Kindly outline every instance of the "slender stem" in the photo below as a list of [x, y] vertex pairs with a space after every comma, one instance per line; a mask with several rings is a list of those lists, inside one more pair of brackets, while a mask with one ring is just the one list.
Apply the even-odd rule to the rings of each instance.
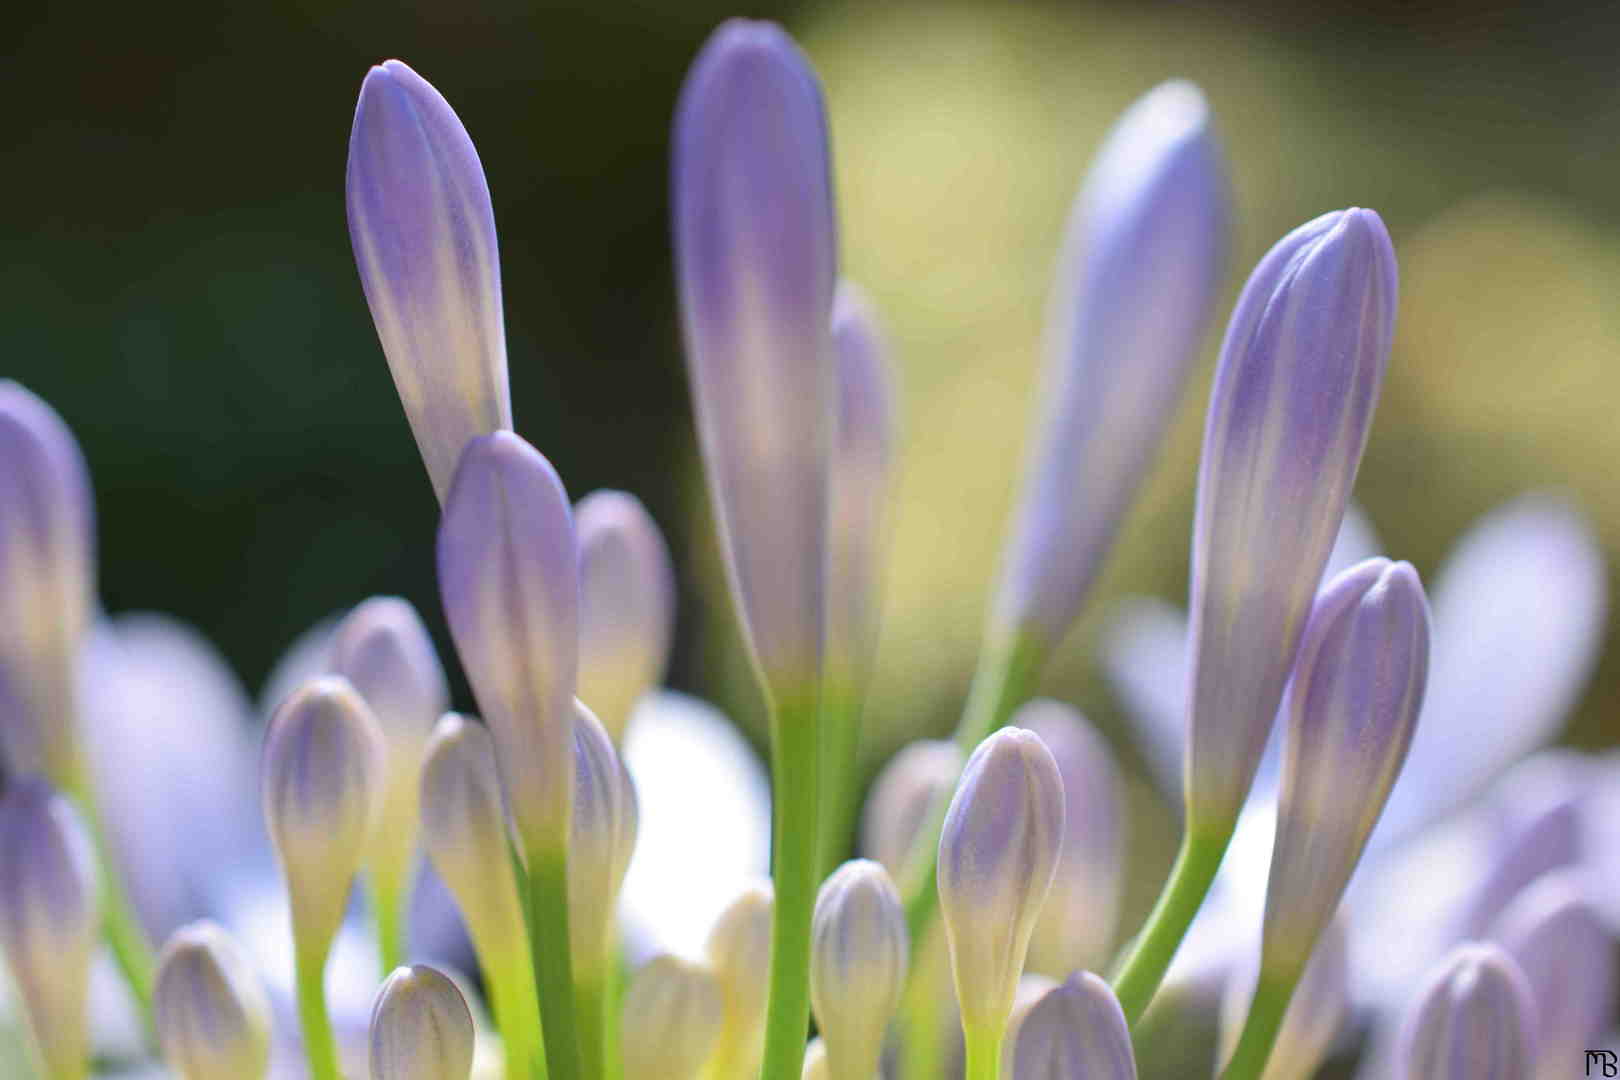
[[813, 694], [806, 699], [777, 703], [772, 714], [773, 811], [773, 881], [775, 890], [763, 1080], [800, 1080], [809, 1019], [809, 936], [817, 881], [818, 801], [818, 707]]
[[155, 964], [152, 948], [135, 913], [112, 853], [102, 818], [85, 770], [79, 768], [66, 790], [82, 809], [98, 862], [103, 933], [135, 1002], [148, 1038], [153, 1030], [151, 995]]
[[901, 1080], [938, 1080], [942, 1070], [942, 1038], [944, 1026], [938, 1005], [938, 993], [933, 981], [937, 974], [929, 964], [927, 969], [918, 969], [906, 989], [902, 1002]]
[[966, 1058], [964, 1080], [999, 1080], [1002, 1043], [1005, 1029], [964, 1028]]
[[820, 716], [822, 753], [820, 806], [821, 828], [818, 844], [821, 857], [820, 874], [824, 877], [836, 867], [847, 847], [856, 807], [861, 724], [864, 701], [853, 686], [835, 688], [828, 686], [823, 692]]
[[580, 1033], [580, 1050], [584, 1076], [592, 1080], [603, 1080], [606, 1049], [606, 1015], [607, 999], [602, 971], [592, 972], [580, 972], [575, 979], [575, 997]]
[[334, 1037], [325, 1000], [324, 974], [330, 938], [311, 943], [294, 931], [297, 942], [295, 959], [297, 999], [301, 1030], [311, 1080], [341, 1080]]
[[531, 955], [543, 1029], [546, 1059], [550, 1080], [581, 1080], [580, 1034], [575, 1006], [568, 920], [566, 846], [560, 844], [549, 850], [528, 850], [529, 889], [529, 931]]
[[623, 952], [616, 940], [611, 954], [608, 972], [608, 991], [605, 1027], [605, 1080], [622, 1080], [623, 1075], [622, 1046], [622, 1024], [623, 1002], [627, 979]]
[[1113, 987], [1128, 1022], [1134, 1027], [1149, 1005], [1187, 931], [1207, 895], [1233, 833], [1233, 825], [1228, 823], [1212, 828], [1189, 825], [1168, 880], [1144, 926], [1130, 946], [1130, 950], [1113, 980]]
[[1299, 976], [1268, 975], [1262, 970], [1240, 1039], [1231, 1059], [1221, 1074], [1221, 1080], [1258, 1080], [1262, 1075], [1286, 1015]]
[[403, 963], [406, 952], [406, 925], [404, 917], [404, 902], [406, 891], [403, 885], [403, 876], [390, 859], [376, 859], [368, 870], [369, 892], [383, 978]]
[[539, 1052], [538, 1003], [527, 949], [515, 949], [509, 941], [478, 945], [479, 960], [488, 980], [492, 1006], [502, 1039], [505, 1058], [505, 1075], [508, 1080], [546, 1080], [545, 1061]]

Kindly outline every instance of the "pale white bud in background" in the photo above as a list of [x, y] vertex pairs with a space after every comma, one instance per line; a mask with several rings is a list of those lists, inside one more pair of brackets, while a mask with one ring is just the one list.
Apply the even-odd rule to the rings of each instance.
[[691, 1080], [707, 1060], [719, 1034], [723, 1019], [723, 997], [717, 978], [706, 969], [668, 954], [656, 957], [634, 975], [624, 998], [621, 1035], [624, 1080]]
[[216, 924], [205, 920], [184, 926], [171, 935], [158, 960], [152, 998], [154, 1020], [163, 1059], [184, 1080], [263, 1080], [269, 1064], [271, 1021], [270, 1001], [249, 957], [229, 934]]

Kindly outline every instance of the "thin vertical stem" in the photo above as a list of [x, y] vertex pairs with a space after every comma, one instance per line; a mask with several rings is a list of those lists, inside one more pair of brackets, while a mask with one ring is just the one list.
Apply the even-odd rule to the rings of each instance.
[[822, 758], [821, 764], [820, 837], [818, 843], [820, 854], [819, 874], [824, 877], [834, 869], [846, 849], [856, 810], [860, 736], [863, 705], [862, 695], [853, 687], [830, 688], [824, 689], [820, 714]]
[[341, 1080], [335, 1042], [326, 1005], [324, 975], [330, 939], [310, 943], [305, 935], [299, 935], [295, 927], [295, 954], [297, 999], [302, 1038], [312, 1080]]
[[1299, 976], [1290, 977], [1261, 973], [1237, 1047], [1221, 1076], [1221, 1080], [1258, 1080], [1263, 1074], [1284, 1019]]
[[965, 1080], [1000, 1080], [1000, 1062], [1004, 1029], [998, 1030], [970, 1028], [964, 1030], [966, 1057]]
[[530, 949], [540, 1010], [549, 1080], [580, 1080], [582, 1060], [572, 972], [567, 894], [567, 848], [561, 844], [550, 850], [528, 850], [529, 887], [528, 892]]

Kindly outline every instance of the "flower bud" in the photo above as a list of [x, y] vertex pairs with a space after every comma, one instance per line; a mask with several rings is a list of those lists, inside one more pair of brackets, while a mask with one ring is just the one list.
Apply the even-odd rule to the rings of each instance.
[[1221, 285], [1230, 208], [1221, 155], [1203, 94], [1188, 82], [1169, 82], [1144, 95], [1120, 118], [1101, 149], [1072, 210], [1049, 310], [1043, 420], [1005, 560], [993, 616], [1007, 631], [1032, 630], [1054, 648], [1069, 629], [1165, 433], [1203, 340]]
[[333, 675], [309, 681], [278, 708], [267, 729], [261, 760], [262, 810], [287, 883], [295, 935], [305, 948], [329, 941], [340, 925], [352, 879], [359, 867], [372, 829], [381, 792], [383, 738], [371, 710], [345, 679]]
[[[1260, 1080], [1283, 1080], [1315, 1076], [1349, 1014], [1351, 1003], [1349, 945], [1342, 920], [1331, 923], [1318, 943], [1291, 998]], [[1220, 1060], [1229, 1060], [1239, 1040], [1258, 972], [1251, 968], [1245, 977], [1230, 978], [1221, 1005]]]
[[1056, 701], [1042, 700], [1026, 704], [1013, 716], [1013, 724], [1033, 731], [1052, 753], [1062, 779], [1066, 811], [1063, 845], [1053, 883], [1031, 939], [1030, 967], [1057, 976], [1104, 965], [1115, 929], [1122, 875], [1121, 859], [1123, 818], [1117, 772], [1107, 743], [1076, 709]]
[[579, 644], [579, 561], [570, 507], [560, 480], [547, 460], [516, 434], [501, 431], [468, 444], [447, 497], [438, 535], [438, 571], [441, 596], [453, 636], [469, 680], [498, 747], [498, 762], [520, 835], [527, 846], [558, 847], [567, 840], [571, 810], [573, 755], [572, 717]]
[[692, 1080], [711, 1053], [722, 1024], [723, 1002], [719, 983], [711, 972], [666, 953], [653, 959], [635, 975], [624, 997], [622, 1028], [622, 1056], [625, 1080]]
[[153, 988], [153, 1013], [163, 1060], [185, 1080], [263, 1080], [269, 1065], [271, 1022], [270, 1000], [247, 954], [220, 926], [206, 920], [184, 926], [172, 935], [159, 957]]
[[637, 839], [638, 807], [633, 783], [606, 730], [585, 705], [576, 700], [574, 720], [574, 785], [572, 829], [568, 860], [569, 927], [576, 972], [601, 972], [609, 960], [617, 900]]
[[774, 898], [773, 886], [767, 880], [746, 888], [717, 918], [705, 945], [705, 959], [718, 980], [723, 1000], [723, 1020], [713, 1060], [717, 1063], [713, 1070], [717, 1077], [754, 1076], [762, 1059]]
[[1516, 962], [1497, 946], [1471, 944], [1458, 947], [1445, 959], [1424, 988], [1403, 1024], [1395, 1069], [1396, 1080], [1520, 1080], [1532, 1076], [1536, 1057], [1536, 1011], [1528, 981]]
[[918, 740], [904, 746], [881, 770], [869, 791], [862, 821], [862, 847], [866, 854], [881, 864], [898, 880], [904, 875], [911, 850], [936, 800], [951, 792], [961, 773], [962, 755], [953, 740]]
[[429, 966], [398, 967], [383, 983], [373, 1005], [370, 1022], [369, 1055], [371, 1080], [468, 1080], [472, 1067], [476, 1040], [472, 1016], [463, 995], [449, 978]]
[[802, 1080], [832, 1080], [832, 1075], [829, 1069], [825, 1044], [822, 1038], [818, 1037], [811, 1040], [806, 1048], [801, 1075]]
[[1003, 1041], [1001, 1075], [1005, 1080], [1012, 1075], [1013, 1060], [1020, 1029], [1031, 1011], [1048, 993], [1061, 985], [1057, 979], [1042, 974], [1026, 973], [1019, 980]]
[[437, 496], [443, 502], [463, 447], [476, 436], [512, 426], [496, 235], [488, 187], [478, 155], [461, 121], [439, 92], [401, 61], [391, 60], [370, 69], [362, 85], [351, 134], [347, 172], [347, 210], [352, 246], [371, 313], [396, 386]]
[[716, 30], [692, 66], [677, 107], [671, 172], [675, 252], [689, 374], [699, 437], [732, 589], [752, 653], [770, 690], [800, 692], [820, 675], [825, 615], [829, 455], [833, 441], [835, 382], [830, 322], [838, 263], [825, 117], [819, 85], [804, 56], [779, 26], [731, 19]]
[[840, 867], [820, 888], [814, 912], [811, 939], [811, 997], [817, 1024], [826, 1046], [830, 1072], [839, 1077], [869, 1077], [877, 1071], [886, 1029], [898, 1007], [907, 976], [909, 939], [904, 910], [895, 885], [880, 865], [869, 860], [853, 860]]
[[1009, 726], [983, 741], [970, 758], [949, 808], [940, 839], [937, 880], [941, 913], [947, 932], [964, 1030], [1000, 1031], [1009, 1015], [1034, 925], [1051, 884], [1063, 844], [1065, 816], [1063, 784], [1053, 755], [1034, 733]]
[[1235, 820], [1260, 761], [1361, 459], [1392, 338], [1398, 281], [1392, 245], [1377, 213], [1352, 209], [1324, 215], [1290, 233], [1263, 258], [1243, 290], [1230, 322], [1212, 388], [1200, 469], [1192, 558], [1189, 749], [1186, 765], [1187, 819], [1196, 825], [1219, 827]]
[[74, 807], [42, 778], [32, 776], [13, 781], [0, 800], [0, 942], [48, 1077], [84, 1077], [89, 1057], [86, 1004], [92, 954], [99, 935], [96, 858], [88, 835]]
[[75, 697], [75, 664], [91, 618], [95, 590], [94, 513], [86, 464], [72, 433], [51, 406], [13, 381], [0, 379], [0, 508], [0, 695], [6, 708], [0, 727], [0, 769], [16, 775], [40, 772], [65, 789], [81, 780]]
[[1346, 571], [1323, 589], [1303, 637], [1288, 703], [1276, 834], [1267, 893], [1262, 965], [1269, 972], [1296, 976], [1303, 970], [1317, 939], [1333, 915], [1405, 759], [1421, 707], [1427, 676], [1430, 620], [1421, 582], [1409, 564], [1375, 557]]
[[1029, 1012], [1020, 1027], [1012, 1055], [1014, 1080], [1135, 1080], [1137, 1073], [1129, 1029], [1120, 1005], [1106, 982], [1090, 972], [1077, 972], [1062, 985], [1048, 992]]
[[661, 681], [670, 649], [675, 609], [675, 584], [668, 550], [654, 521], [634, 495], [616, 491], [594, 491], [574, 507], [580, 557], [581, 595], [578, 694], [618, 742], [636, 703]]

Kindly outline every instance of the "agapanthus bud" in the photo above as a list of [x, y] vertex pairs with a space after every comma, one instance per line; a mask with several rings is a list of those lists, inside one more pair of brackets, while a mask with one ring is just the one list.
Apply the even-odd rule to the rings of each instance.
[[718, 980], [723, 1000], [723, 1020], [714, 1055], [716, 1077], [751, 1077], [757, 1073], [763, 1050], [765, 1011], [767, 1000], [774, 893], [771, 882], [763, 881], [745, 889], [718, 917], [705, 944], [705, 959]]
[[1428, 670], [1429, 614], [1422, 586], [1410, 564], [1375, 557], [1344, 572], [1322, 591], [1303, 637], [1288, 701], [1276, 836], [1267, 891], [1262, 966], [1269, 972], [1298, 976], [1339, 902], [1406, 757], [1422, 703]]
[[1323, 215], [1287, 235], [1261, 260], [1245, 287], [1230, 321], [1212, 389], [1201, 460], [1192, 558], [1189, 750], [1185, 767], [1189, 821], [1215, 828], [1234, 821], [1255, 774], [1361, 459], [1389, 352], [1395, 316], [1397, 276], [1393, 247], [1376, 212], [1352, 209]]
[[625, 1080], [691, 1080], [705, 1063], [720, 1031], [723, 1014], [722, 992], [713, 973], [669, 954], [656, 957], [635, 974], [625, 995], [622, 1022], [622, 1057]]
[[898, 880], [905, 872], [910, 851], [936, 800], [951, 790], [961, 773], [962, 755], [953, 740], [919, 740], [906, 745], [883, 767], [868, 794], [862, 822], [862, 847], [866, 854], [880, 863]]
[[1014, 1055], [1020, 1029], [1030, 1013], [1046, 994], [1061, 985], [1056, 978], [1036, 973], [1026, 973], [1020, 977], [1008, 1021], [1003, 1041], [1001, 1074], [1004, 1079], [1011, 1076]]
[[526, 845], [556, 846], [566, 841], [570, 818], [573, 760], [572, 715], [579, 646], [579, 562], [570, 506], [560, 480], [547, 460], [516, 434], [500, 432], [470, 442], [456, 471], [438, 533], [438, 572], [442, 602], [466, 673], [499, 748], [498, 761], [516, 823]]
[[1118, 775], [1107, 743], [1078, 710], [1056, 701], [1040, 700], [1022, 706], [1011, 722], [1034, 732], [1052, 753], [1062, 778], [1066, 810], [1063, 846], [1053, 883], [1031, 939], [1030, 967], [1058, 977], [1105, 964], [1115, 929], [1122, 877], [1123, 821]]
[[[1315, 1075], [1349, 1014], [1351, 1001], [1349, 945], [1343, 922], [1334, 921], [1320, 939], [1291, 998], [1260, 1080], [1287, 1080]], [[1257, 971], [1251, 968], [1247, 978], [1230, 978], [1221, 1002], [1220, 1060], [1228, 1060], [1237, 1046], [1254, 987]]]
[[1174, 413], [1220, 291], [1230, 209], [1221, 155], [1202, 92], [1187, 82], [1169, 82], [1146, 94], [1119, 119], [1100, 151], [1071, 214], [1049, 310], [1043, 421], [995, 601], [995, 619], [1008, 630], [1032, 630], [1054, 647], [1071, 625]]
[[867, 296], [851, 282], [843, 281], [836, 292], [832, 317], [832, 336], [836, 359], [837, 401], [835, 435], [832, 443], [828, 539], [826, 660], [829, 679], [856, 693], [865, 684], [875, 648], [886, 506], [890, 488], [895, 420], [888, 351]]
[[1016, 1080], [1135, 1080], [1137, 1074], [1129, 1027], [1119, 1003], [1106, 982], [1090, 972], [1077, 972], [1062, 985], [1048, 992], [1029, 1012], [1020, 1027], [1016, 1044], [1012, 1049], [1012, 1077]]
[[1536, 1010], [1528, 980], [1515, 961], [1497, 946], [1472, 944], [1461, 946], [1448, 955], [1417, 998], [1403, 1025], [1395, 1068], [1396, 1080], [1523, 1080], [1532, 1075], [1536, 1059]]
[[675, 609], [675, 585], [668, 549], [653, 519], [634, 496], [618, 491], [596, 491], [582, 499], [574, 509], [580, 559], [581, 593], [578, 697], [590, 707], [616, 742], [621, 738], [635, 703], [662, 680], [672, 637]]
[[832, 1076], [829, 1068], [825, 1044], [820, 1037], [811, 1040], [806, 1048], [801, 1075], [802, 1080], [831, 1080]]
[[360, 865], [374, 822], [381, 793], [384, 740], [369, 707], [346, 680], [332, 675], [309, 681], [276, 710], [266, 733], [261, 762], [261, 788], [264, 817], [286, 879], [296, 936], [310, 945], [330, 940], [340, 923], [353, 878]]
[[251, 960], [236, 941], [218, 925], [205, 920], [184, 926], [172, 935], [159, 957], [153, 988], [153, 1015], [163, 1059], [184, 1080], [262, 1080], [268, 1070], [271, 1029], [270, 1001]]
[[576, 701], [574, 719], [574, 786], [572, 828], [568, 861], [569, 925], [576, 971], [597, 972], [607, 963], [619, 892], [635, 846], [638, 826], [638, 806], [633, 783], [603, 726], [583, 703]]
[[427, 965], [397, 968], [383, 983], [375, 999], [370, 1020], [369, 1055], [371, 1080], [469, 1080], [475, 1049], [475, 1027], [465, 998], [449, 978]]
[[811, 994], [817, 1024], [826, 1045], [830, 1071], [834, 1076], [863, 1077], [876, 1073], [887, 1025], [898, 1008], [908, 969], [909, 938], [903, 905], [891, 879], [880, 865], [870, 860], [853, 860], [840, 867], [821, 887], [814, 910], [811, 946]]
[[78, 782], [81, 765], [76, 730], [75, 663], [91, 617], [94, 598], [94, 512], [86, 464], [72, 433], [51, 406], [13, 381], [0, 380], [0, 511], [0, 682], [4, 687], [6, 715], [0, 726], [0, 766], [18, 775], [39, 771], [64, 788]]
[[823, 643], [829, 456], [833, 438], [835, 378], [830, 324], [837, 269], [837, 247], [825, 117], [818, 81], [796, 44], [774, 24], [733, 19], [718, 27], [691, 67], [676, 110], [672, 170], [674, 241], [689, 374], [700, 442], [733, 591], [753, 655], [772, 690], [800, 692], [820, 674]]
[[461, 121], [440, 93], [400, 60], [391, 60], [370, 69], [362, 85], [351, 134], [347, 173], [347, 209], [352, 246], [374, 322], [407, 417], [438, 497], [445, 499], [462, 448], [474, 437], [512, 426], [496, 234], [488, 187], [478, 155]]
[[41, 777], [15, 779], [0, 799], [0, 942], [48, 1076], [70, 1078], [85, 1076], [89, 1057], [86, 1004], [92, 954], [98, 938], [97, 879], [95, 855], [86, 829], [71, 804]]
[[1001, 1031], [1010, 1011], [1033, 927], [1050, 887], [1063, 844], [1065, 815], [1063, 783], [1053, 756], [1034, 733], [1009, 726], [986, 738], [970, 758], [949, 808], [939, 843], [938, 886], [941, 913], [948, 937], [964, 1030]]

